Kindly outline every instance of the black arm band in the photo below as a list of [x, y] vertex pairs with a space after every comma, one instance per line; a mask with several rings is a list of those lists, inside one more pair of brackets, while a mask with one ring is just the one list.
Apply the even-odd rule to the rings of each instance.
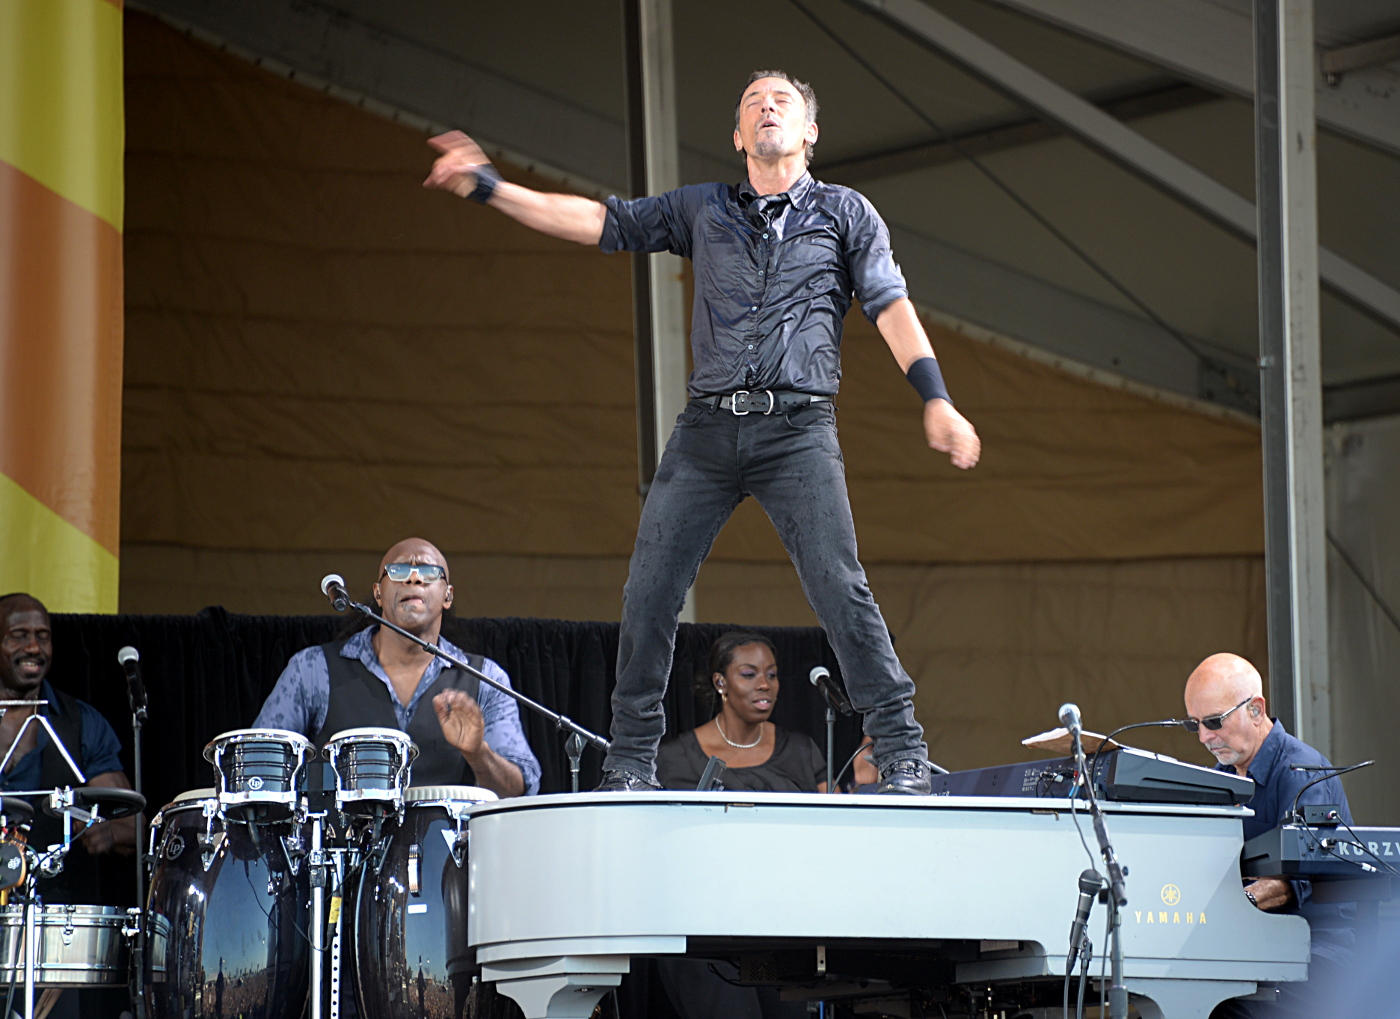
[[952, 403], [945, 385], [938, 361], [933, 357], [925, 357], [915, 361], [906, 372], [906, 377], [925, 403], [934, 399], [942, 399]]
[[477, 184], [473, 191], [467, 196], [468, 200], [484, 205], [488, 203], [502, 177], [492, 164], [485, 163], [474, 166], [473, 170], [477, 178]]

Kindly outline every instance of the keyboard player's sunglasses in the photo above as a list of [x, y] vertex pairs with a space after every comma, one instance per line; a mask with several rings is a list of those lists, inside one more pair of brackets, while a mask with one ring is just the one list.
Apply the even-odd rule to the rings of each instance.
[[399, 583], [407, 582], [412, 575], [416, 573], [423, 583], [430, 584], [440, 579], [445, 579], [447, 574], [446, 568], [440, 565], [430, 564], [390, 563], [383, 566], [383, 573], [392, 581]]
[[1181, 724], [1186, 730], [1193, 733], [1198, 732], [1201, 727], [1214, 731], [1220, 730], [1228, 716], [1252, 700], [1252, 695], [1225, 712], [1214, 715], [1206, 716], [1198, 720], [1192, 718], [1182, 719]]

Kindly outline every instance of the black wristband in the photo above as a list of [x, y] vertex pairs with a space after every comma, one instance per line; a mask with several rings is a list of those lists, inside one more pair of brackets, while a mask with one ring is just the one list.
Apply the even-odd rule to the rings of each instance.
[[487, 204], [494, 193], [496, 186], [503, 178], [491, 163], [477, 164], [473, 169], [477, 179], [477, 184], [473, 191], [466, 196], [469, 200], [483, 205]]
[[938, 361], [933, 357], [925, 357], [917, 360], [911, 365], [906, 373], [906, 377], [925, 403], [934, 399], [942, 399], [952, 403], [945, 385]]

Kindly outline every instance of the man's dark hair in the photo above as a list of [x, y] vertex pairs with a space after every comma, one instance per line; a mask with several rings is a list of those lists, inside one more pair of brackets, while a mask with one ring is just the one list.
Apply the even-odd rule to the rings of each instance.
[[42, 602], [28, 593], [22, 592], [14, 592], [0, 596], [0, 625], [4, 625], [10, 613], [17, 607], [23, 606], [23, 610], [36, 610], [42, 613], [46, 618], [50, 618], [50, 613]]
[[[739, 126], [740, 114], [744, 95], [751, 84], [763, 78], [778, 78], [789, 82], [797, 91], [803, 99], [807, 123], [816, 123], [819, 110], [819, 106], [814, 90], [810, 84], [794, 78], [783, 70], [769, 69], [753, 71], [741, 91], [735, 107], [735, 131]], [[805, 157], [808, 164], [812, 161], [814, 143], [806, 143], [805, 148]]]

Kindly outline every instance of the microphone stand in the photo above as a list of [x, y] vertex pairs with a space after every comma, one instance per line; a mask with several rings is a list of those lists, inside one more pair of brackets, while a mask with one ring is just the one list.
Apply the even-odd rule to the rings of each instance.
[[836, 719], [836, 712], [832, 704], [828, 701], [825, 714], [826, 730], [826, 760], [827, 764], [826, 777], [827, 793], [831, 794], [837, 791], [834, 786], [834, 730]]
[[[133, 746], [133, 770], [134, 790], [143, 796], [142, 733], [144, 724], [147, 719], [147, 708], [145, 703], [138, 701], [135, 690], [129, 687], [128, 693], [132, 716]], [[137, 902], [143, 909], [145, 904], [145, 871], [146, 861], [144, 847], [145, 824], [143, 812], [139, 811], [135, 815], [136, 847], [135, 858], [136, 862], [137, 894]]]
[[[583, 727], [567, 717], [537, 702], [520, 692], [495, 680], [445, 651], [436, 644], [425, 640], [388, 621], [364, 604], [350, 601], [348, 607], [369, 619], [409, 640], [424, 650], [497, 690], [511, 697], [518, 703], [551, 721], [558, 730], [567, 732], [584, 743], [591, 744], [606, 753], [610, 746], [609, 741]], [[577, 791], [577, 771], [575, 767], [573, 772]]]
[[1108, 834], [1103, 814], [1094, 787], [1094, 777], [1088, 774], [1080, 731], [1077, 727], [1072, 733], [1074, 754], [1081, 779], [1087, 794], [1096, 837], [1109, 877], [1108, 906], [1110, 913], [1110, 959], [1111, 979], [1108, 995], [1110, 1019], [1128, 1019], [1128, 992], [1123, 980], [1123, 954], [1121, 938], [1121, 907], [1127, 904], [1125, 881], [1126, 870], [1119, 864]]
[[[143, 796], [142, 733], [147, 717], [147, 707], [144, 696], [138, 696], [136, 687], [128, 682], [128, 695], [131, 712], [133, 737], [133, 778], [135, 791]], [[145, 883], [146, 879], [145, 824], [144, 811], [137, 811], [134, 817], [136, 842], [135, 851], [137, 917], [143, 916], [146, 905]], [[133, 977], [137, 1016], [144, 1016], [144, 973], [145, 923], [138, 921], [132, 947], [134, 956]]]

